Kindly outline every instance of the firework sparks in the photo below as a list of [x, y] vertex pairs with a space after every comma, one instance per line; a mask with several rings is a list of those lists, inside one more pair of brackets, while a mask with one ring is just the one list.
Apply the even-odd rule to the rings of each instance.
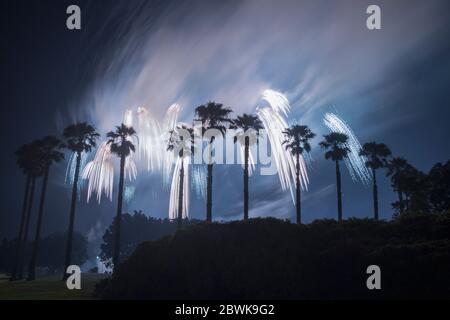
[[290, 111], [290, 105], [288, 99], [282, 94], [278, 92], [268, 89], [269, 90], [265, 90], [262, 94], [262, 99], [268, 102], [274, 111], [278, 114], [283, 113], [286, 117]]
[[[76, 167], [76, 158], [77, 156], [75, 152], [70, 155], [70, 156], [66, 170], [65, 179], [65, 183], [68, 184], [73, 185]], [[86, 165], [88, 156], [87, 153], [83, 152], [81, 153], [80, 172], [82, 172]], [[82, 190], [84, 186], [84, 182], [81, 178], [78, 183], [78, 191]], [[78, 194], [79, 194], [80, 197], [80, 191]]]
[[110, 146], [104, 141], [99, 147], [96, 152], [94, 159], [87, 164], [82, 175], [83, 179], [88, 180], [87, 201], [88, 203], [94, 191], [97, 195], [97, 200], [100, 204], [102, 193], [111, 201], [112, 199], [113, 184], [114, 178], [114, 168], [111, 155]]
[[206, 183], [205, 183], [207, 175], [206, 171], [205, 166], [201, 165], [197, 165], [193, 164], [195, 165], [191, 165], [192, 169], [191, 187], [196, 195], [201, 198], [206, 198]]
[[[137, 152], [132, 154], [126, 158], [125, 167], [125, 177], [132, 181], [137, 178], [138, 170], [134, 158], [137, 157], [146, 161], [148, 171], [162, 173], [163, 177], [164, 186], [168, 186], [173, 179], [171, 179], [172, 172], [181, 166], [175, 162], [174, 154], [166, 152], [166, 147], [167, 134], [175, 128], [181, 108], [178, 104], [173, 104], [168, 109], [164, 117], [163, 121], [159, 121], [151, 115], [149, 111], [144, 107], [137, 108], [136, 112], [130, 109], [126, 110], [124, 114], [123, 121], [125, 125], [135, 127], [138, 139], [136, 142]], [[96, 199], [100, 204], [103, 193], [111, 202], [114, 182], [114, 170], [113, 159], [109, 145], [104, 141], [97, 149], [93, 160], [87, 163], [87, 154], [82, 154], [81, 176], [83, 180], [87, 180], [87, 201], [89, 202], [92, 197], [93, 193], [96, 193]], [[75, 167], [76, 158], [73, 154], [70, 159], [66, 173], [66, 181], [73, 182], [73, 178]]]
[[[293, 191], [295, 183], [295, 159], [291, 153], [285, 149], [283, 142], [285, 138], [283, 131], [288, 128], [288, 124], [285, 118], [282, 114], [287, 115], [291, 109], [287, 98], [280, 93], [270, 90], [265, 90], [262, 95], [263, 100], [267, 101], [271, 107], [257, 108], [257, 114], [263, 124], [264, 128], [266, 131], [270, 142], [272, 155], [276, 165], [280, 182], [283, 190], [289, 189], [294, 202], [294, 193]], [[306, 163], [304, 157], [300, 155], [300, 182], [302, 190], [307, 190], [309, 182]]]
[[[88, 203], [94, 191], [97, 196], [97, 200], [100, 204], [102, 193], [112, 202], [112, 198], [114, 179], [114, 167], [110, 145], [105, 141], [99, 147], [93, 160], [87, 163], [83, 171], [82, 178], [88, 180], [87, 201]], [[136, 179], [137, 175], [137, 168], [132, 158], [132, 154], [126, 158], [125, 165], [125, 175], [130, 181]]]
[[[252, 175], [255, 168], [255, 163], [251, 148], [249, 148], [248, 159], [248, 172], [250, 176]], [[239, 144], [239, 155], [241, 160], [241, 164], [242, 168], [245, 168], [245, 144], [241, 142]]]
[[331, 113], [327, 113], [324, 115], [323, 122], [328, 128], [331, 132], [336, 132], [346, 134], [349, 138], [346, 146], [347, 146], [350, 151], [344, 161], [353, 181], [360, 181], [365, 185], [369, 183], [372, 179], [370, 171], [367, 168], [365, 164], [366, 160], [365, 157], [360, 156], [359, 153], [361, 149], [361, 145], [353, 131], [346, 123], [335, 114]]

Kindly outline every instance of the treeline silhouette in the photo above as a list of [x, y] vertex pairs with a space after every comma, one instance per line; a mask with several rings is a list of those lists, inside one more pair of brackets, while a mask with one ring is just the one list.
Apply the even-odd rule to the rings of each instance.
[[[340, 222], [333, 220], [317, 220], [307, 225], [299, 225], [271, 218], [208, 224], [203, 223], [190, 226], [160, 240], [147, 242], [140, 245], [131, 256], [120, 265], [111, 278], [103, 280], [96, 286], [95, 296], [106, 299], [307, 299], [446, 298], [450, 298], [450, 240], [450, 211], [441, 214], [409, 213], [388, 222], [371, 219], [350, 219]], [[369, 276], [366, 272], [369, 265], [378, 265], [381, 269], [381, 290], [367, 290], [366, 281]]]
[[408, 211], [441, 212], [450, 209], [450, 160], [444, 164], [438, 163], [433, 166], [428, 173], [424, 173], [412, 166], [404, 158], [393, 158], [388, 162], [387, 173], [391, 180], [392, 187], [398, 196], [398, 200], [391, 204], [395, 211], [394, 217], [400, 215]]

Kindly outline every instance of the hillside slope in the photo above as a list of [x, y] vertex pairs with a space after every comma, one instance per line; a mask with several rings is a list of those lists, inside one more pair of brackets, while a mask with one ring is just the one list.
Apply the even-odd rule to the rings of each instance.
[[[252, 219], [246, 222], [240, 221], [223, 224], [201, 224], [189, 227], [161, 240], [143, 243], [136, 250], [119, 268], [112, 278], [103, 280], [97, 287], [95, 293], [98, 297], [112, 299], [321, 299], [372, 298], [450, 298], [450, 213], [437, 215], [427, 214], [409, 215], [390, 222], [377, 222], [367, 219], [352, 219], [339, 223], [333, 220], [319, 220], [307, 225], [300, 226], [276, 219]], [[366, 286], [366, 268], [373, 263], [381, 267], [381, 290], [368, 290]]]

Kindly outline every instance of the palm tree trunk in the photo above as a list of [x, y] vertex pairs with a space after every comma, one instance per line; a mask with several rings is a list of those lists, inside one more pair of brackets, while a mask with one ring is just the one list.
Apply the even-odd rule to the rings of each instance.
[[16, 280], [17, 276], [18, 267], [20, 254], [21, 250], [22, 240], [24, 229], [26, 217], [28, 198], [30, 189], [31, 181], [31, 176], [27, 174], [24, 197], [23, 201], [21, 219], [19, 228], [19, 232], [17, 240], [16, 254], [13, 267], [12, 274], [10, 280], [11, 281], [12, 281]]
[[249, 137], [245, 135], [245, 146], [244, 155], [245, 159], [244, 168], [244, 220], [248, 220], [249, 200], [249, 185], [248, 187], [249, 179], [249, 172], [248, 168], [249, 164]]
[[399, 202], [399, 206], [400, 214], [403, 214], [404, 212], [404, 207], [403, 192], [399, 190], [397, 191]]
[[341, 181], [341, 177], [340, 170], [339, 161], [335, 160], [336, 166], [336, 170], [337, 188], [337, 198], [338, 216], [338, 221], [342, 221], [342, 200]]
[[184, 189], [183, 191], [184, 185], [184, 161], [182, 157], [181, 160], [181, 164], [179, 182], [179, 189], [178, 208], [178, 218], [177, 216], [178, 224], [178, 229], [181, 229], [182, 225], [182, 221], [183, 203], [183, 195]]
[[207, 210], [206, 221], [208, 222], [212, 222], [212, 188], [213, 174], [212, 176], [213, 170], [213, 164], [208, 164], [207, 171]]
[[35, 268], [37, 259], [38, 247], [40, 239], [40, 235], [43, 215], [46, 192], [48, 182], [49, 170], [48, 165], [45, 170], [42, 186], [40, 201], [38, 214], [38, 218], [36, 226], [36, 230], [33, 248], [32, 256], [29, 264], [28, 275], [27, 280], [35, 280]]
[[122, 207], [123, 199], [124, 177], [125, 161], [126, 157], [121, 155], [120, 166], [120, 177], [119, 181], [118, 200], [117, 210], [115, 222], [115, 242], [113, 260], [114, 269], [115, 271], [119, 263], [120, 251], [120, 243], [121, 223]]
[[212, 147], [213, 139], [211, 139], [209, 145], [210, 150], [209, 151], [209, 160], [207, 168], [207, 204], [206, 221], [208, 222], [212, 222], [212, 192], [213, 174], [212, 153]]
[[20, 252], [19, 257], [18, 274], [17, 279], [22, 279], [23, 277], [23, 266], [24, 264], [27, 247], [28, 235], [29, 226], [31, 215], [32, 207], [34, 198], [34, 194], [36, 178], [34, 175], [31, 180], [31, 186], [30, 195], [28, 203], [27, 211], [24, 228], [24, 234]]
[[66, 251], [65, 258], [65, 266], [63, 272], [63, 280], [67, 279], [68, 275], [66, 273], [67, 268], [71, 265], [72, 246], [74, 226], [75, 213], [77, 197], [78, 185], [79, 175], [81, 163], [81, 152], [77, 152], [76, 166], [73, 185], [72, 190], [72, 195], [70, 213], [69, 221], [69, 225], [67, 235]]
[[372, 169], [373, 181], [373, 196], [374, 214], [374, 219], [377, 220], [379, 219], [378, 206], [378, 194], [377, 187], [376, 174], [376, 170], [374, 169]]
[[299, 154], [296, 154], [296, 214], [297, 224], [301, 224], [301, 198], [300, 173]]

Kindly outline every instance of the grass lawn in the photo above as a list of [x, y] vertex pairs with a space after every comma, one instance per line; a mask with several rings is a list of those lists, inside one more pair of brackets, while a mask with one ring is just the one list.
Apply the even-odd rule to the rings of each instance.
[[67, 289], [66, 284], [59, 276], [40, 278], [34, 281], [25, 281], [25, 280], [10, 282], [5, 274], [0, 274], [0, 300], [4, 299], [23, 300], [65, 300], [92, 299], [92, 293], [96, 283], [105, 277], [104, 275], [96, 274], [89, 274], [83, 273], [81, 277], [81, 290], [71, 290]]

